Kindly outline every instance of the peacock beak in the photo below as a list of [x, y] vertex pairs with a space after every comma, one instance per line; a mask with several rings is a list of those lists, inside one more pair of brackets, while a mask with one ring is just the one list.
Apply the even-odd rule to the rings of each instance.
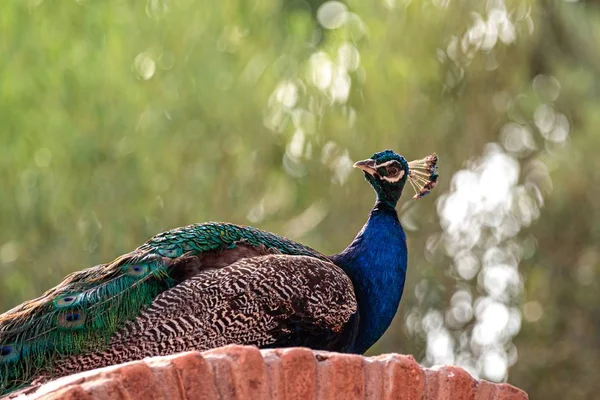
[[371, 159], [368, 159], [356, 162], [353, 166], [356, 168], [358, 168], [371, 175], [374, 175], [377, 171], [375, 167], [376, 163], [375, 160]]

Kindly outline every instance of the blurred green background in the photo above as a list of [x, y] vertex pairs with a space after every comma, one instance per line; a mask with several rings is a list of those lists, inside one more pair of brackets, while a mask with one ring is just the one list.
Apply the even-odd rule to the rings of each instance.
[[398, 208], [409, 239], [409, 274], [403, 301], [392, 327], [369, 353], [397, 352], [413, 354], [423, 365], [456, 364], [485, 379], [512, 383], [528, 391], [531, 398], [590, 399], [600, 391], [600, 294], [599, 275], [600, 199], [598, 150], [600, 122], [600, 2], [539, 0], [383, 0], [374, 1], [234, 0], [62, 1], [25, 0], [5, 2], [0, 13], [0, 310], [5, 310], [50, 288], [69, 272], [114, 259], [162, 230], [196, 222], [219, 220], [251, 225], [286, 235], [330, 254], [344, 249], [365, 221], [375, 196], [351, 163], [389, 147], [413, 160], [435, 151], [440, 155], [441, 182], [431, 196], [413, 203], [409, 187]]

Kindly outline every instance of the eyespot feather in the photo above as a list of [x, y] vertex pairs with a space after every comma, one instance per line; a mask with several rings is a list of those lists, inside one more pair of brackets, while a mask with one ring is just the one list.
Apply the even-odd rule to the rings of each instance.
[[55, 307], [57, 308], [61, 308], [73, 306], [78, 305], [82, 297], [82, 295], [81, 294], [77, 294], [69, 293], [70, 294], [65, 294], [58, 297], [53, 301]]

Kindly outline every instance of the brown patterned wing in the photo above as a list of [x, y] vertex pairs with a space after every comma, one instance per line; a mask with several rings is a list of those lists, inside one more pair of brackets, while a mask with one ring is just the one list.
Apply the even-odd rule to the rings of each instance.
[[352, 344], [357, 324], [357, 305], [352, 284], [347, 275], [334, 264], [307, 256], [268, 255], [243, 259], [223, 268], [206, 270], [157, 296], [153, 303], [134, 320], [126, 323], [113, 337], [105, 350], [59, 359], [53, 369], [54, 375], [62, 375], [157, 355], [166, 355], [189, 350], [204, 350], [229, 344], [255, 345], [259, 347], [306, 346], [314, 349], [343, 350]]

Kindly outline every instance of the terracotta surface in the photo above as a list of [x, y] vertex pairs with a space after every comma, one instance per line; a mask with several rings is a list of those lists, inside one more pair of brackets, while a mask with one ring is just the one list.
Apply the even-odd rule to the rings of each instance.
[[313, 351], [303, 348], [263, 350], [245, 346], [228, 346], [205, 352], [189, 352], [167, 357], [157, 357], [91, 371], [59, 379], [44, 385], [28, 395], [21, 394], [18, 398], [49, 400], [160, 399], [169, 400], [176, 399], [238, 399], [304, 400], [308, 399], [331, 400], [373, 399], [474, 400], [522, 400], [528, 398], [526, 393], [508, 384], [495, 384], [484, 381], [477, 381], [461, 368], [449, 366], [433, 369], [425, 369], [419, 366], [412, 356], [393, 354], [370, 357]]

